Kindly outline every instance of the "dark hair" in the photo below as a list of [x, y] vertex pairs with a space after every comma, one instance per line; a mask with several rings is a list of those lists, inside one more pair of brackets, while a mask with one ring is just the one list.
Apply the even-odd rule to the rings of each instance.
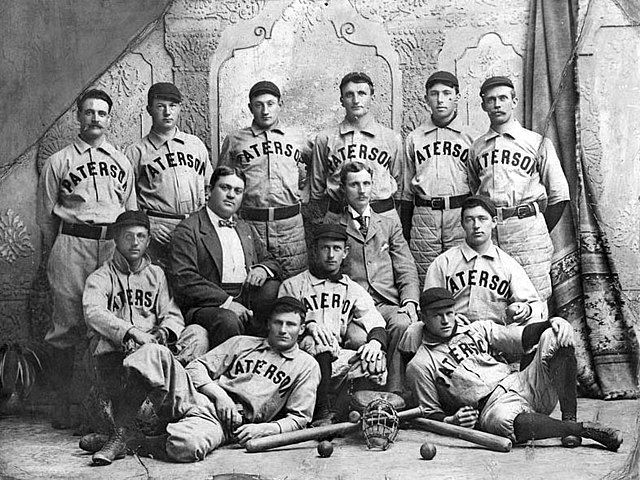
[[494, 202], [489, 197], [478, 195], [475, 196], [471, 196], [465, 199], [461, 207], [461, 218], [465, 217], [464, 216], [464, 212], [469, 209], [476, 207], [481, 207], [489, 213], [492, 218], [497, 216], [497, 208]]
[[348, 83], [367, 83], [370, 88], [370, 94], [373, 95], [374, 93], [374, 86], [372, 81], [370, 77], [366, 73], [360, 72], [350, 72], [342, 78], [339, 88], [342, 96], [342, 90], [344, 86]]
[[210, 188], [214, 188], [218, 180], [223, 177], [234, 175], [238, 177], [246, 184], [246, 177], [243, 171], [239, 169], [228, 166], [217, 166], [213, 172], [210, 181]]
[[[304, 324], [306, 315], [306, 309], [304, 305], [298, 300], [291, 297], [281, 297], [277, 299], [275, 305], [272, 310], [270, 315], [270, 319], [274, 317], [275, 315], [285, 313], [296, 313], [300, 317], [300, 321], [301, 325]], [[289, 298], [296, 301], [287, 301]]]
[[363, 162], [359, 161], [349, 161], [343, 165], [340, 174], [340, 181], [343, 186], [346, 186], [347, 176], [350, 173], [357, 173], [361, 171], [367, 171], [373, 179], [373, 171], [370, 166]]
[[98, 89], [91, 89], [86, 91], [80, 95], [76, 102], [77, 109], [79, 112], [82, 110], [83, 104], [87, 99], [97, 99], [105, 101], [108, 105], [108, 112], [109, 114], [112, 108], [113, 102], [111, 98], [107, 93], [102, 90]]

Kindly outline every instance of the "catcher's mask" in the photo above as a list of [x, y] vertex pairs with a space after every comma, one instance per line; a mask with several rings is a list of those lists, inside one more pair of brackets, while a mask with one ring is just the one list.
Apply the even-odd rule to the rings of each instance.
[[399, 422], [396, 410], [388, 401], [379, 398], [370, 402], [365, 409], [362, 419], [362, 428], [366, 443], [368, 448], [380, 448], [385, 451], [394, 441], [397, 435]]

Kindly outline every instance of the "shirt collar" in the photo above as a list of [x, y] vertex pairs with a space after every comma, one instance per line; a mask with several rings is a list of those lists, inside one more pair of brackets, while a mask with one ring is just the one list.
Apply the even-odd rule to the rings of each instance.
[[[362, 132], [371, 136], [375, 136], [379, 131], [379, 125], [373, 116], [369, 114], [369, 116], [364, 123], [360, 124], [358, 129]], [[339, 131], [341, 135], [352, 132], [355, 132], [356, 128], [353, 124], [349, 123], [346, 117], [339, 125]]]
[[502, 134], [498, 133], [490, 127], [488, 131], [485, 135], [485, 141], [489, 141], [494, 138], [505, 135], [514, 139], [517, 137], [524, 128], [520, 124], [517, 120], [513, 119], [507, 126]]
[[158, 149], [167, 142], [173, 140], [183, 144], [185, 143], [186, 137], [185, 133], [181, 131], [176, 127], [174, 136], [168, 139], [162, 137], [152, 130], [149, 133], [147, 137], [151, 144], [153, 145], [155, 149]]
[[352, 206], [348, 205], [347, 209], [353, 219], [357, 219], [361, 217], [370, 218], [371, 216], [371, 208], [369, 204], [365, 209], [362, 214], [358, 213]]
[[296, 357], [299, 351], [299, 348], [296, 342], [290, 349], [283, 351], [277, 350], [271, 347], [268, 342], [268, 338], [264, 338], [257, 348], [257, 350], [261, 351], [270, 350], [278, 354], [287, 359], [292, 360]]
[[461, 244], [461, 251], [466, 261], [468, 262], [477, 257], [480, 256], [492, 259], [495, 259], [498, 255], [496, 246], [492, 243], [487, 251], [481, 255], [467, 244], [466, 241]]
[[113, 262], [117, 269], [126, 274], [133, 273], [137, 273], [145, 269], [151, 263], [150, 259], [146, 253], [143, 257], [138, 269], [134, 271], [131, 270], [128, 262], [120, 252], [116, 249], [113, 255]]
[[438, 345], [445, 344], [449, 343], [450, 340], [459, 335], [465, 332], [469, 329], [469, 325], [464, 322], [460, 317], [456, 317], [456, 329], [452, 336], [445, 340], [435, 340], [433, 336], [429, 334], [425, 327], [423, 327], [422, 332], [422, 344], [423, 344], [429, 347], [434, 347]]
[[284, 135], [286, 128], [278, 119], [275, 124], [270, 127], [269, 129], [265, 129], [260, 127], [254, 122], [251, 123], [250, 129], [255, 137], [267, 131], [274, 132]]
[[319, 278], [314, 275], [309, 271], [310, 283], [311, 281], [312, 286], [316, 286], [326, 283], [324, 282], [340, 283], [344, 285], [347, 285], [347, 280], [345, 275], [343, 274], [339, 280], [335, 281], [334, 281], [327, 279], [323, 279]]
[[[221, 217], [219, 217], [207, 204], [206, 209], [207, 213], [211, 222], [216, 229], [219, 227], [219, 221], [223, 220], [227, 221]], [[236, 220], [235, 215], [234, 215], [228, 220]]]
[[456, 116], [452, 119], [450, 123], [445, 126], [437, 126], [433, 121], [431, 115], [425, 120], [421, 126], [421, 128], [425, 134], [437, 129], [438, 128], [448, 129], [458, 133], [462, 132], [462, 126], [463, 126], [460, 114], [456, 114]]
[[[93, 147], [84, 141], [79, 135], [75, 140], [74, 145], [77, 151], [81, 154]], [[105, 153], [111, 156], [116, 152], [115, 147], [109, 143], [105, 138], [103, 141], [96, 149], [100, 150]]]

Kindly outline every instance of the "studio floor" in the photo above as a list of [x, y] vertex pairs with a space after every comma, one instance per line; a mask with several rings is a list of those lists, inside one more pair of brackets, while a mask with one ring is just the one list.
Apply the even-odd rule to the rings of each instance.
[[[527, 445], [515, 446], [510, 453], [497, 453], [464, 441], [415, 430], [401, 430], [395, 443], [387, 451], [367, 450], [360, 433], [334, 439], [334, 452], [330, 458], [319, 458], [316, 449], [317, 442], [311, 441], [264, 453], [247, 453], [239, 447], [228, 446], [215, 451], [202, 462], [191, 464], [174, 464], [129, 455], [107, 467], [91, 467], [91, 456], [78, 448], [78, 438], [65, 431], [53, 430], [44, 414], [35, 412], [0, 419], [0, 479], [56, 479], [170, 479], [211, 480], [233, 477], [219, 475], [234, 473], [250, 474], [257, 480], [300, 480], [323, 479], [341, 480], [480, 479], [583, 479], [628, 480], [639, 479], [638, 435], [640, 412], [640, 400], [626, 400], [609, 402], [581, 399], [579, 403], [580, 420], [595, 420], [617, 428], [623, 432], [624, 442], [616, 454], [589, 440], [584, 440], [583, 446], [575, 449], [564, 449], [558, 440], [535, 441]], [[438, 452], [432, 461], [422, 460], [419, 454], [420, 446], [425, 440], [435, 444]]]

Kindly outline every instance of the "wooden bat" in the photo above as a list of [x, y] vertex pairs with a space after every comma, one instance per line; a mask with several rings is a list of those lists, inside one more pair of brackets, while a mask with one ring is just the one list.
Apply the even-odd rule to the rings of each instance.
[[[254, 439], [248, 441], [245, 446], [247, 452], [253, 453], [265, 451], [283, 446], [295, 444], [311, 440], [316, 440], [321, 438], [354, 432], [361, 428], [361, 420], [356, 423], [344, 422], [320, 427], [303, 429]], [[399, 421], [412, 419], [423, 415], [423, 410], [419, 406], [405, 411], [398, 412], [398, 417]]]
[[468, 441], [475, 444], [486, 447], [492, 451], [503, 452], [510, 452], [512, 447], [512, 443], [510, 439], [472, 429], [423, 418], [417, 418], [412, 421], [412, 424], [422, 430], [442, 435], [456, 438]]

